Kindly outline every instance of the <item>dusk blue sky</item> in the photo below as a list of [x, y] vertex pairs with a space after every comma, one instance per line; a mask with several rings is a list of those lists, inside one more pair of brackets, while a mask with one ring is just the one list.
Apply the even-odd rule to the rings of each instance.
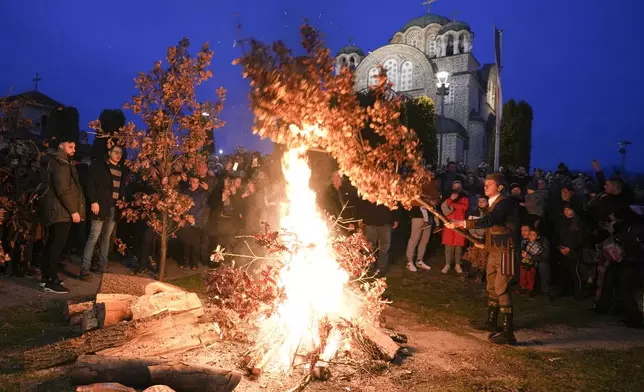
[[[409, 20], [427, 12], [419, 0], [389, 1], [371, 0], [279, 1], [239, 0], [124, 0], [101, 1], [73, 0], [0, 0], [0, 35], [3, 45], [0, 61], [0, 96], [12, 86], [15, 93], [31, 90], [36, 72], [41, 75], [40, 91], [67, 105], [76, 106], [80, 112], [82, 129], [104, 109], [119, 107], [133, 95], [133, 78], [137, 72], [149, 70], [154, 61], [163, 58], [166, 48], [187, 36], [195, 48], [208, 40], [216, 52], [212, 64], [214, 77], [200, 92], [200, 100], [214, 99], [214, 89], [222, 84], [229, 92], [223, 115], [228, 124], [216, 133], [218, 147], [228, 151], [240, 144], [252, 149], [270, 150], [270, 143], [262, 142], [250, 132], [252, 117], [247, 104], [248, 87], [231, 61], [241, 53], [232, 43], [240, 37], [236, 28], [238, 21], [242, 24], [241, 37], [253, 36], [268, 41], [283, 39], [293, 46], [299, 41], [298, 28], [304, 17], [322, 31], [334, 52], [347, 43], [349, 37], [366, 52], [386, 44], [393, 34]], [[644, 171], [644, 126], [642, 120], [644, 81], [641, 54], [644, 50], [644, 34], [640, 31], [644, 2], [636, 0], [439, 0], [432, 7], [432, 12], [468, 22], [475, 33], [474, 53], [481, 64], [493, 61], [493, 23], [504, 29], [503, 97], [529, 101], [534, 110], [532, 166], [555, 167], [559, 161], [565, 161], [572, 168], [589, 168], [594, 157], [606, 165], [620, 163], [616, 141], [623, 139], [631, 140], [627, 168]]]

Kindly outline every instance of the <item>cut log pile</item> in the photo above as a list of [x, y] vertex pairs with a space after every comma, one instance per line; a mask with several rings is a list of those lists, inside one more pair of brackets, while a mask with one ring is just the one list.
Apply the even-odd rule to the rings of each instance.
[[[220, 340], [220, 335], [214, 323], [202, 319], [205, 313], [198, 295], [172, 285], [136, 277], [105, 274], [98, 293], [92, 298], [85, 298], [65, 303], [63, 312], [71, 324], [80, 326], [81, 336], [24, 352], [24, 369], [42, 369], [73, 362], [72, 379], [77, 385], [84, 385], [83, 391], [102, 391], [119, 384], [140, 389], [156, 386], [163, 386], [177, 392], [195, 392], [199, 391], [226, 392], [233, 391], [241, 379], [241, 373], [215, 368], [201, 364], [179, 363], [168, 358], [195, 348], [206, 347]], [[121, 289], [126, 292], [113, 292]]]

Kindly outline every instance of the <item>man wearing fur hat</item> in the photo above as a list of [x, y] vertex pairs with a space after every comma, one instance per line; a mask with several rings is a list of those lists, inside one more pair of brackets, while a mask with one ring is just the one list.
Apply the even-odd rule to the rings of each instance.
[[83, 190], [75, 166], [69, 160], [74, 156], [78, 134], [78, 111], [74, 108], [65, 108], [52, 115], [57, 123], [54, 133], [50, 135], [57, 148], [49, 153], [43, 160], [46, 170], [48, 186], [44, 193], [42, 203], [43, 223], [48, 229], [48, 236], [45, 246], [45, 256], [42, 267], [42, 278], [41, 285], [46, 292], [59, 293], [65, 293], [70, 292], [62, 284], [58, 276], [58, 264], [73, 222], [77, 224], [85, 219], [85, 204]]
[[[457, 228], [472, 229], [485, 229], [485, 242], [480, 247], [488, 251], [487, 270], [488, 318], [482, 329], [491, 332], [488, 337], [491, 342], [498, 344], [517, 344], [513, 331], [513, 312], [510, 294], [510, 283], [515, 273], [515, 261], [516, 253], [515, 246], [519, 241], [519, 217], [517, 204], [512, 198], [502, 194], [503, 186], [503, 179], [501, 173], [492, 173], [485, 178], [485, 194], [489, 199], [489, 209], [487, 215], [479, 219], [461, 220], [451, 222], [445, 226], [451, 229]], [[501, 329], [498, 328], [499, 311], [502, 317]]]

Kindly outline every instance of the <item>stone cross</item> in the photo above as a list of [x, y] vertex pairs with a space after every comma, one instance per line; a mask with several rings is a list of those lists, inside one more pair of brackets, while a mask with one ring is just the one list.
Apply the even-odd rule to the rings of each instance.
[[36, 73], [35, 78], [32, 79], [32, 80], [34, 83], [34, 90], [37, 91], [38, 89], [38, 84], [40, 80], [41, 82], [41, 78], [39, 77], [39, 73]]
[[427, 12], [429, 15], [430, 11], [430, 8], [432, 3], [436, 2], [438, 0], [426, 0], [420, 5], [426, 5], [427, 7]]

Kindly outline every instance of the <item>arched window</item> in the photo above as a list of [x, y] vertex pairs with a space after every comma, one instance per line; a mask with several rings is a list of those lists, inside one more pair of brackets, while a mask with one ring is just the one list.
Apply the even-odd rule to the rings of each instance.
[[378, 68], [374, 67], [369, 70], [368, 77], [368, 85], [371, 86], [375, 85], [377, 84]]
[[407, 91], [413, 89], [413, 65], [411, 61], [406, 61], [401, 68], [400, 87], [400, 91]]
[[354, 70], [356, 67], [356, 60], [355, 56], [351, 56], [350, 58], [349, 65], [350, 69]]
[[388, 59], [390, 60], [385, 61], [383, 68], [387, 71], [388, 82], [392, 83], [392, 88], [394, 91], [398, 91], [398, 65], [397, 60], [393, 59]]
[[465, 53], [466, 45], [466, 38], [465, 34], [461, 34], [459, 38], [458, 46], [458, 50], [460, 54]]
[[446, 56], [450, 56], [454, 54], [454, 39], [452, 35], [450, 33], [447, 37], [446, 54]]
[[437, 45], [436, 38], [432, 36], [428, 40], [428, 55], [431, 59], [431, 57], [436, 57], [437, 53], [436, 54]]

